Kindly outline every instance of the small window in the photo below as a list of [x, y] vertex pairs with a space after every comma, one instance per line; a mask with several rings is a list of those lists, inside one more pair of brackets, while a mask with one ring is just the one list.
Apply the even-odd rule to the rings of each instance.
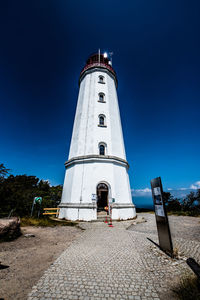
[[105, 125], [104, 122], [104, 118], [105, 117], [101, 116], [99, 118], [99, 125]]
[[105, 155], [106, 153], [106, 144], [102, 142], [99, 144], [99, 155]]
[[106, 127], [106, 119], [105, 115], [101, 115], [103, 114], [99, 115], [99, 122], [98, 126], [102, 127]]
[[99, 93], [99, 100], [97, 101], [101, 102], [105, 102], [105, 94], [103, 93]]
[[104, 145], [100, 145], [99, 150], [99, 154], [101, 155], [105, 155], [105, 146]]
[[105, 83], [104, 80], [104, 76], [100, 75], [99, 78], [99, 83]]

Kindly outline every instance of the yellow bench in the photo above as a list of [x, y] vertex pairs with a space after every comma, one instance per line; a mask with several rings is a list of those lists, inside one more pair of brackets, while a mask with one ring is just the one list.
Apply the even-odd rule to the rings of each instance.
[[[45, 208], [42, 210], [46, 211], [42, 214], [45, 215], [51, 215], [55, 214], [57, 216], [59, 212], [60, 208]], [[55, 210], [55, 212], [46, 212], [48, 211], [52, 211]]]

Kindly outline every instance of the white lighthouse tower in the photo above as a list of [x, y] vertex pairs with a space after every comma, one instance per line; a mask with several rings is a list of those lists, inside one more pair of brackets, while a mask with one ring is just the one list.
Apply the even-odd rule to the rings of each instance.
[[128, 172], [129, 165], [126, 159], [117, 94], [116, 90], [117, 86], [117, 79], [116, 74], [109, 60], [105, 55], [98, 53], [90, 56], [80, 74], [79, 83], [80, 87], [69, 154], [68, 161], [65, 163], [66, 171], [60, 208], [59, 218], [65, 218], [69, 220], [80, 220], [89, 221], [97, 219], [97, 213], [105, 208], [110, 203], [112, 203], [112, 219], [124, 220], [135, 217], [136, 213], [132, 200]]

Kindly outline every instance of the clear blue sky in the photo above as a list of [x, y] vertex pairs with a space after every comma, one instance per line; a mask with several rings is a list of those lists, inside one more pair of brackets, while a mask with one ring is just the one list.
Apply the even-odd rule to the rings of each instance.
[[198, 186], [200, 179], [200, 141], [199, 137], [200, 127], [200, 17], [200, 1], [168, 0], [158, 1], [141, 0], [119, 1], [115, 0], [89, 1], [44, 0], [6, 1], [1, 0], [0, 5], [0, 35], [1, 39], [0, 54], [0, 117], [1, 121], [0, 150], [0, 161], [15, 174], [35, 175], [40, 178], [49, 179], [52, 185], [62, 184], [64, 176], [64, 162], [67, 160], [77, 99], [78, 93], [78, 80], [81, 69], [90, 53], [95, 52], [99, 47], [103, 51], [113, 51], [113, 66], [118, 76], [118, 93], [127, 157], [130, 167], [130, 176], [131, 188], [140, 194], [148, 192], [145, 188], [150, 188], [150, 179], [161, 175], [165, 191], [169, 188], [176, 191]]

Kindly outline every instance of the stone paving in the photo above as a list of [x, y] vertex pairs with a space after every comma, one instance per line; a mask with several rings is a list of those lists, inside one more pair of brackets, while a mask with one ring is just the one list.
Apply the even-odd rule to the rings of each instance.
[[157, 238], [153, 216], [143, 215], [149, 220], [144, 224], [131, 225], [134, 221], [114, 222], [114, 228], [109, 227], [104, 223], [82, 223], [81, 226], [86, 230], [82, 232], [81, 236], [69, 246], [44, 274], [32, 291], [29, 295], [28, 300], [79, 299], [89, 300], [108, 299], [124, 299], [143, 300], [176, 299], [174, 295], [171, 291], [173, 285], [183, 272], [191, 272], [187, 266], [184, 259], [178, 260], [173, 260], [164, 254], [153, 244], [146, 238], [148, 237], [157, 242]]
[[[200, 218], [196, 217], [180, 216], [172, 216], [174, 215], [168, 217], [173, 244], [173, 247], [177, 249], [180, 255], [188, 257], [193, 257], [200, 264]], [[154, 241], [158, 243], [156, 223], [154, 214], [144, 213], [139, 213], [140, 217], [144, 217], [147, 222], [140, 224], [140, 226], [132, 226], [128, 229], [130, 230], [152, 236]]]

